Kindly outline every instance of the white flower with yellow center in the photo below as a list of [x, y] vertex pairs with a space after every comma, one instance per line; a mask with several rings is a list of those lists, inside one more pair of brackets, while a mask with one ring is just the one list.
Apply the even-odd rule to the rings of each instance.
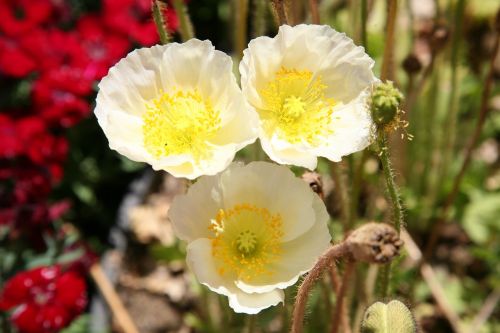
[[264, 150], [272, 160], [282, 164], [291, 164], [314, 169], [317, 163], [317, 156], [322, 156], [334, 161], [340, 161], [341, 157], [363, 149], [371, 143], [374, 127], [367, 105], [370, 87], [377, 81], [372, 72], [374, 62], [365, 52], [363, 48], [355, 45], [351, 39], [327, 26], [301, 24], [293, 27], [282, 25], [276, 37], [258, 37], [250, 42], [240, 65], [241, 81], [243, 92], [248, 101], [255, 107], [260, 117], [261, 123], [259, 136]]
[[286, 167], [264, 162], [254, 162], [244, 166], [234, 164], [219, 175], [202, 177], [190, 188], [187, 194], [175, 198], [169, 210], [169, 216], [178, 237], [188, 242], [187, 251], [187, 262], [199, 281], [215, 292], [228, 296], [230, 306], [237, 312], [253, 314], [283, 301], [284, 297], [283, 289], [295, 283], [300, 275], [310, 270], [321, 253], [328, 247], [331, 238], [327, 227], [328, 215], [323, 203], [304, 181], [298, 178]]
[[95, 111], [98, 121], [109, 141], [110, 147], [134, 161], [148, 162], [156, 170], [163, 169], [178, 177], [186, 177], [192, 179], [205, 174], [213, 175], [225, 169], [233, 159], [236, 151], [255, 141], [257, 136], [258, 118], [255, 112], [246, 102], [232, 72], [232, 59], [220, 51], [216, 51], [210, 42], [193, 39], [183, 44], [172, 43], [167, 45], [135, 50], [111, 68], [108, 75], [100, 82]]

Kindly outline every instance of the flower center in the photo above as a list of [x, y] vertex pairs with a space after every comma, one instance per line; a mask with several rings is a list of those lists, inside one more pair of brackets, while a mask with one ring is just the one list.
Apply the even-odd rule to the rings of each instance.
[[220, 209], [217, 215], [213, 220], [209, 229], [213, 231], [212, 244], [212, 254], [215, 259], [220, 276], [228, 273], [236, 275], [239, 279], [248, 280], [264, 274], [272, 275], [274, 271], [268, 266], [278, 259], [281, 251], [281, 239], [283, 235], [283, 223], [280, 214], [272, 214], [266, 209], [251, 204], [243, 203], [226, 210]]
[[264, 128], [268, 134], [277, 133], [280, 138], [292, 143], [306, 142], [311, 145], [318, 145], [321, 138], [329, 135], [333, 132], [330, 126], [332, 119], [333, 108], [336, 103], [333, 99], [326, 98], [324, 94], [326, 87], [323, 83], [320, 76], [314, 76], [312, 72], [306, 70], [302, 71], [282, 67], [275, 75], [275, 79], [268, 84], [260, 93], [264, 103], [263, 109], [258, 110], [264, 122]]
[[146, 150], [156, 158], [166, 157], [170, 155], [191, 154], [196, 161], [209, 158], [211, 154], [211, 148], [207, 141], [214, 137], [220, 128], [220, 116], [218, 111], [214, 110], [209, 100], [203, 99], [197, 91], [183, 92], [185, 91], [179, 91], [171, 94], [167, 93], [163, 93], [146, 106], [147, 110], [143, 117], [143, 127], [144, 143]]

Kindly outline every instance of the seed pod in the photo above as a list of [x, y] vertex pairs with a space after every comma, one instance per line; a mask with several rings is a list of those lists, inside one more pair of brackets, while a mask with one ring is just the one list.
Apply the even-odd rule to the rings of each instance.
[[376, 302], [373, 304], [365, 311], [363, 321], [361, 327], [361, 333], [413, 333], [417, 332], [417, 326], [412, 314], [405, 304], [397, 300], [393, 300], [386, 304], [380, 302]]
[[353, 258], [358, 261], [373, 263], [385, 263], [391, 260], [396, 256], [399, 255], [399, 251], [403, 244], [403, 242], [399, 237], [397, 231], [389, 224], [372, 222], [364, 225], [355, 230], [347, 237], [346, 242], [348, 243], [349, 249]]
[[379, 128], [383, 128], [397, 120], [400, 112], [399, 106], [403, 99], [402, 93], [394, 86], [392, 81], [387, 81], [377, 86], [372, 94], [371, 104], [372, 118]]

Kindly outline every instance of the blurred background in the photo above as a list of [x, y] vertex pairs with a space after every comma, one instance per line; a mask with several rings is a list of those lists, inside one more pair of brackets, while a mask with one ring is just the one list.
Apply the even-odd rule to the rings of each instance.
[[[113, 285], [140, 332], [241, 332], [249, 318], [231, 312], [225, 299], [207, 291], [185, 270], [185, 247], [174, 238], [166, 214], [172, 197], [185, 190], [187, 183], [112, 152], [92, 112], [99, 80], [106, 75], [109, 68], [133, 49], [160, 42], [151, 15], [151, 0], [0, 0], [0, 291], [0, 332], [96, 332], [123, 332], [124, 323], [108, 307], [98, 291], [106, 281]], [[394, 294], [410, 306], [423, 332], [453, 332], [464, 326], [463, 332], [500, 332], [500, 168], [500, 56], [493, 55], [500, 24], [498, 0], [399, 0], [392, 78], [406, 97], [403, 118], [410, 125], [391, 136], [391, 154], [404, 205], [406, 228], [433, 268], [448, 308], [438, 304], [428, 280], [422, 278], [419, 267], [404, 253], [393, 276]], [[385, 195], [380, 163], [376, 151], [367, 150], [349, 157], [332, 170], [326, 161], [321, 161], [318, 170], [322, 177], [335, 241], [342, 239], [347, 229], [370, 220], [389, 221], [392, 215]], [[251, 37], [276, 34], [277, 24], [267, 0], [191, 0], [184, 3], [198, 39], [210, 39], [216, 48], [233, 55], [236, 64]], [[376, 60], [375, 71], [378, 75], [384, 48], [387, 5], [385, 0], [318, 0], [321, 22], [347, 34]], [[326, 276], [311, 296], [307, 332], [326, 332], [335, 297], [322, 292], [328, 283]], [[358, 265], [352, 290], [352, 325], [356, 330], [364, 308], [373, 300], [373, 288], [367, 276], [376, 269], [368, 265]], [[255, 332], [287, 332], [292, 303], [269, 309], [258, 315]], [[310, 0], [288, 0], [289, 23], [311, 22]], [[161, 9], [173, 41], [181, 41], [175, 4], [166, 0]], [[484, 109], [484, 120], [468, 166], [457, 188], [453, 189], [469, 143]], [[349, 219], [342, 217], [342, 183], [349, 196]], [[252, 146], [240, 153], [238, 159], [249, 160], [252, 156]], [[295, 291], [291, 287], [286, 296], [292, 301]], [[484, 90], [488, 84], [492, 88], [485, 98]], [[299, 176], [305, 170], [294, 169]]]

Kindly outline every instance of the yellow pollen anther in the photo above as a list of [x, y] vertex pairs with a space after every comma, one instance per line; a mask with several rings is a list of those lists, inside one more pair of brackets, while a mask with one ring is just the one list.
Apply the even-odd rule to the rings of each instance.
[[264, 274], [273, 274], [270, 265], [279, 259], [281, 251], [281, 239], [283, 235], [283, 222], [280, 214], [272, 214], [265, 208], [261, 208], [254, 205], [244, 203], [225, 210], [219, 210], [209, 229], [213, 232], [212, 243], [212, 253], [218, 266], [217, 270], [221, 276], [229, 272], [237, 275], [241, 279], [248, 281]]
[[314, 76], [312, 72], [306, 70], [302, 71], [282, 67], [275, 75], [275, 79], [260, 91], [265, 106], [258, 110], [264, 122], [264, 129], [269, 133], [276, 133], [283, 139], [292, 143], [305, 142], [314, 146], [319, 144], [321, 139], [329, 135], [333, 132], [330, 126], [332, 119], [333, 108], [335, 104], [334, 100], [325, 97], [326, 86], [323, 84], [320, 76]]
[[218, 111], [214, 110], [209, 100], [203, 99], [199, 93], [196, 91], [179, 91], [172, 93], [162, 93], [158, 98], [154, 99], [146, 105], [147, 110], [143, 117], [143, 129], [144, 143], [146, 150], [156, 158], [166, 157], [170, 155], [191, 154], [196, 161], [209, 158], [211, 154], [211, 149], [207, 142], [214, 137], [220, 128], [220, 116]]

